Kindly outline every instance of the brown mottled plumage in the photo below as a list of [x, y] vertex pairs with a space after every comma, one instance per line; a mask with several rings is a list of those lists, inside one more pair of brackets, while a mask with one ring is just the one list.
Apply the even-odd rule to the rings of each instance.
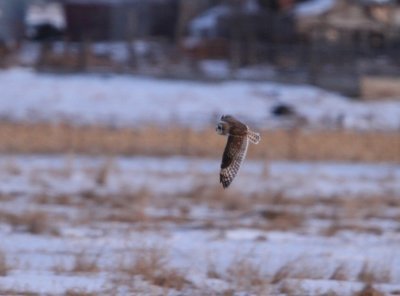
[[223, 188], [227, 188], [231, 183], [237, 174], [240, 168], [240, 166], [246, 155], [249, 139], [253, 144], [258, 144], [260, 140], [260, 135], [250, 130], [248, 126], [239, 121], [231, 115], [223, 115], [217, 125], [216, 130], [219, 134], [228, 136], [228, 140], [223, 154], [220, 173], [220, 182], [223, 186]]

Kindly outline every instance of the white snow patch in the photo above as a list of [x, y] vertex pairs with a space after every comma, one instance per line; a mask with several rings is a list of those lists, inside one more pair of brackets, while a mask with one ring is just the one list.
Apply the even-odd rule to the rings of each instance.
[[306, 17], [319, 15], [324, 13], [330, 10], [334, 5], [336, 3], [335, 0], [309, 0], [302, 3], [296, 5], [294, 10], [295, 14], [299, 17]]
[[[136, 126], [144, 124], [160, 125], [166, 127], [179, 124], [194, 128], [207, 128], [215, 122], [218, 114], [232, 114], [260, 128], [286, 127], [289, 121], [272, 116], [271, 109], [279, 103], [288, 104], [294, 108], [298, 116], [306, 119], [306, 126], [313, 128], [343, 128], [363, 131], [367, 130], [398, 131], [400, 127], [400, 101], [372, 102], [357, 102], [338, 95], [310, 86], [294, 86], [265, 82], [252, 82], [236, 81], [216, 83], [208, 83], [161, 80], [120, 75], [111, 75], [107, 77], [92, 75], [61, 76], [40, 74], [24, 69], [13, 69], [0, 72], [0, 85], [2, 85], [2, 95], [0, 99], [0, 119], [27, 122], [66, 122], [76, 125]], [[226, 70], [224, 66], [211, 66], [218, 76]], [[295, 127], [298, 123], [294, 118], [290, 124]]]

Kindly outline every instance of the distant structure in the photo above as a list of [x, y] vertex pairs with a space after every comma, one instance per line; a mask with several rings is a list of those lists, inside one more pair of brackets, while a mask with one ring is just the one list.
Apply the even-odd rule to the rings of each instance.
[[[399, 95], [400, 57], [400, 0], [0, 0], [0, 64], [9, 57], [10, 65], [17, 60], [11, 55], [18, 48], [9, 45], [21, 45], [24, 38], [40, 43], [39, 69], [75, 69], [79, 71], [86, 69], [100, 69], [106, 71], [146, 72], [165, 76], [215, 79], [203, 64], [216, 65], [215, 60], [224, 67], [220, 78], [268, 79], [288, 83], [304, 83], [340, 92], [352, 96], [362, 95], [369, 98], [383, 96], [390, 97]], [[61, 47], [51, 41], [62, 41], [65, 46]]]
[[67, 25], [66, 28], [66, 34], [69, 39], [75, 41], [86, 39], [93, 41], [107, 41], [126, 40], [134, 37], [153, 36], [160, 36], [171, 39], [175, 33], [175, 28], [178, 18], [177, 12], [178, 0], [166, 0], [162, 1], [152, 0], [143, 1], [131, 0], [116, 0], [112, 1], [98, 0], [63, 0], [62, 2], [65, 12]]
[[25, 30], [24, 20], [26, 12], [27, 6], [30, 1], [28, 0], [0, 0], [0, 42], [8, 44], [12, 44], [20, 41], [24, 38]]
[[[275, 0], [269, 1], [244, 0], [240, 1], [223, 1], [219, 4], [211, 7], [195, 17], [189, 22], [187, 30], [188, 34], [185, 44], [185, 49], [193, 55], [200, 58], [220, 58], [229, 55], [233, 55], [237, 60], [238, 66], [256, 61], [256, 52], [261, 49], [256, 47], [260, 44], [270, 44], [291, 43], [296, 40], [296, 32], [294, 22], [291, 14], [291, 10], [294, 6], [296, 0], [281, 1]], [[235, 48], [232, 53], [232, 44]]]
[[295, 12], [297, 22], [297, 26], [299, 33], [305, 35], [314, 43], [326, 42], [330, 45], [339, 45], [343, 47], [358, 49], [371, 49], [384, 47], [391, 43], [398, 41], [400, 37], [400, 8], [399, 4], [391, 0], [359, 0], [355, 1], [337, 0], [320, 0], [324, 5], [314, 7], [307, 2], [298, 6]]
[[48, 41], [61, 40], [66, 26], [64, 13], [62, 5], [60, 3], [52, 2], [32, 2], [28, 7], [25, 19], [26, 31], [26, 37], [32, 40], [39, 41]]

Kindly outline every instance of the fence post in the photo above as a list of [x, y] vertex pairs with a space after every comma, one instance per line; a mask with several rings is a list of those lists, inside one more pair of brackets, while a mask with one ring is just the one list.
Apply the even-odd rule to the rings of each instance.
[[137, 62], [135, 53], [134, 42], [135, 36], [137, 32], [137, 29], [138, 19], [136, 14], [131, 8], [128, 13], [127, 35], [126, 37], [127, 47], [129, 55], [129, 59], [128, 64], [130, 69], [135, 69], [137, 66]]

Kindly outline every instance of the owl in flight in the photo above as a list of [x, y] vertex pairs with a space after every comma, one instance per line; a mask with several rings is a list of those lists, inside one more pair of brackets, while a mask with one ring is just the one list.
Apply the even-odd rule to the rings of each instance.
[[239, 170], [240, 166], [246, 155], [249, 141], [255, 144], [258, 144], [261, 138], [259, 133], [254, 132], [249, 129], [247, 125], [239, 121], [231, 115], [223, 115], [217, 125], [216, 130], [218, 134], [228, 136], [227, 143], [223, 154], [220, 173], [220, 183], [222, 183], [223, 188], [227, 188], [232, 182]]

